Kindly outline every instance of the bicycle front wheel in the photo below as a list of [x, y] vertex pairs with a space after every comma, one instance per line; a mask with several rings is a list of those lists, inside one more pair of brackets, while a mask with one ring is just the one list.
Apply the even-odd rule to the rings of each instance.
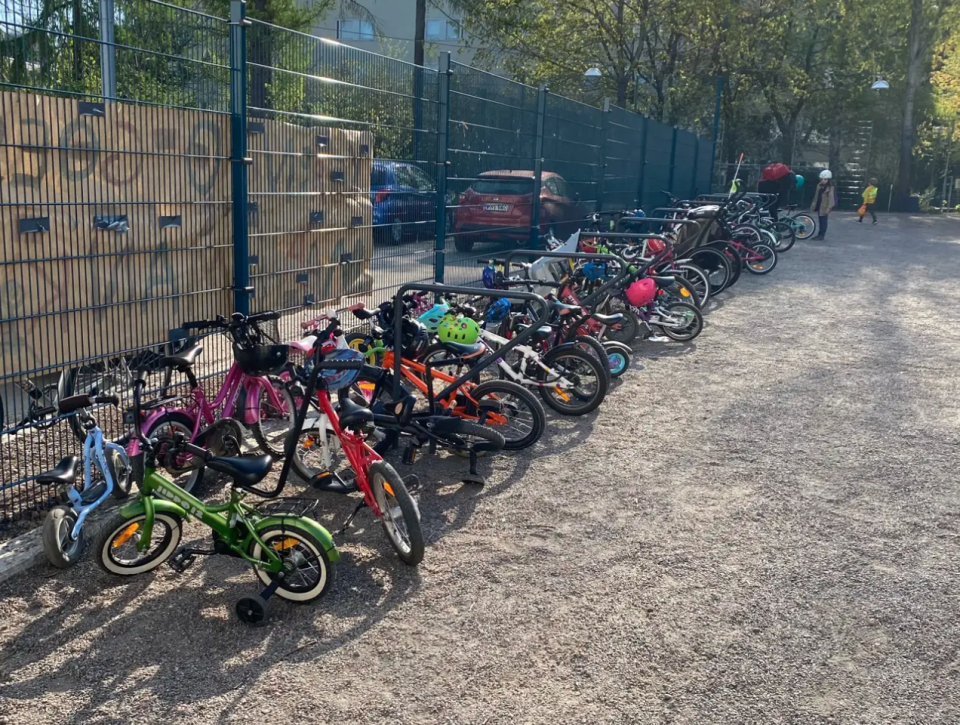
[[283, 457], [286, 438], [291, 429], [296, 425], [297, 408], [290, 393], [280, 378], [270, 378], [269, 383], [277, 397], [279, 405], [271, 397], [265, 381], [261, 386], [256, 408], [257, 421], [251, 424], [250, 430], [262, 451], [276, 458]]
[[138, 550], [137, 546], [140, 541], [146, 516], [142, 514], [130, 518], [126, 518], [117, 513], [104, 528], [97, 545], [97, 560], [100, 567], [108, 573], [120, 576], [131, 576], [154, 570], [169, 559], [175, 552], [182, 536], [182, 522], [178, 516], [158, 511], [155, 516], [151, 538], [151, 545], [143, 551]]
[[520, 450], [533, 445], [541, 438], [546, 426], [546, 419], [543, 407], [534, 395], [517, 383], [499, 380], [493, 380], [482, 383], [469, 391], [469, 395], [478, 404], [479, 410], [471, 402], [468, 406], [466, 412], [471, 417], [475, 416], [501, 434], [505, 440], [504, 450]]
[[381, 522], [388, 539], [402, 561], [409, 566], [416, 566], [423, 560], [425, 546], [418, 508], [400, 476], [390, 464], [384, 461], [377, 461], [369, 465], [367, 472], [370, 488], [381, 514]]

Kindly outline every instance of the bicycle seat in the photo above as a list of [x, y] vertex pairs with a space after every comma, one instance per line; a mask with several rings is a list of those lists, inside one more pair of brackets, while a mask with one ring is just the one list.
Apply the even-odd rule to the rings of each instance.
[[486, 350], [485, 346], [481, 343], [466, 344], [453, 342], [443, 342], [442, 345], [446, 350], [459, 357], [466, 358], [473, 357], [481, 354]]
[[160, 364], [164, 367], [173, 368], [179, 370], [185, 369], [191, 367], [195, 363], [198, 356], [202, 353], [203, 349], [202, 345], [196, 345], [175, 355], [167, 356], [161, 359]]
[[242, 488], [249, 488], [261, 481], [272, 470], [273, 458], [267, 455], [247, 457], [214, 457], [209, 459], [206, 464], [211, 469], [231, 477], [236, 485]]
[[[542, 326], [533, 334], [533, 339], [536, 341], [543, 341], [549, 338], [553, 332], [553, 328], [546, 326]], [[530, 325], [517, 324], [515, 328], [518, 333], [529, 329]]]
[[622, 322], [624, 315], [621, 313], [617, 313], [610, 315], [595, 314], [591, 315], [591, 318], [604, 325], [613, 325]]
[[560, 302], [555, 302], [554, 307], [559, 315], [570, 315], [579, 314], [582, 309], [579, 305], [571, 305]]
[[351, 310], [355, 317], [361, 320], [366, 320], [374, 317], [375, 313], [363, 308]]
[[40, 474], [36, 478], [37, 482], [41, 484], [64, 485], [71, 485], [75, 482], [80, 461], [78, 457], [74, 455], [70, 455], [63, 458], [54, 469]]
[[366, 407], [360, 405], [345, 397], [340, 403], [338, 411], [339, 421], [341, 428], [353, 428], [364, 424], [373, 422], [374, 418], [374, 414], [372, 410]]
[[658, 287], [665, 287], [673, 285], [676, 282], [675, 277], [671, 276], [650, 276], [654, 280]]

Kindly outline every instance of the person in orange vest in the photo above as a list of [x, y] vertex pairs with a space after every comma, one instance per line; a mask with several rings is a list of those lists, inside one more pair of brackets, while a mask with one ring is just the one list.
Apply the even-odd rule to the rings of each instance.
[[878, 190], [877, 185], [879, 181], [875, 178], [871, 178], [867, 187], [862, 194], [863, 204], [860, 208], [858, 221], [862, 223], [867, 212], [869, 212], [872, 218], [872, 224], [875, 225], [878, 223], [877, 218], [873, 210], [873, 207], [876, 201]]

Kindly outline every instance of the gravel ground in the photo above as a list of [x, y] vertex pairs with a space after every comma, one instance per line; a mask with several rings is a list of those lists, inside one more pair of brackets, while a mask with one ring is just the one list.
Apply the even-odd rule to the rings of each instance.
[[[396, 563], [380, 530], [357, 528], [345, 539], [337, 589], [315, 606], [297, 607], [278, 601], [269, 627], [254, 631], [234, 622], [234, 601], [254, 590], [252, 575], [232, 559], [203, 560], [179, 578], [170, 570], [121, 584], [100, 573], [90, 558], [68, 573], [42, 569], [8, 583], [0, 597], [0, 723], [214, 722], [465, 723], [957, 723], [960, 717], [957, 545], [960, 541], [960, 499], [956, 485], [960, 376], [960, 225], [958, 221], [884, 216], [880, 227], [860, 226], [850, 215], [836, 215], [827, 243], [798, 243], [769, 277], [745, 277], [715, 305], [702, 336], [691, 345], [641, 345], [634, 367], [596, 414], [577, 420], [552, 418], [545, 440], [530, 453], [482, 462], [490, 483], [482, 490], [451, 484], [466, 462], [447, 456], [416, 467], [426, 487], [420, 501], [430, 545], [418, 572]], [[343, 519], [352, 507], [344, 498], [323, 501], [326, 523]]]

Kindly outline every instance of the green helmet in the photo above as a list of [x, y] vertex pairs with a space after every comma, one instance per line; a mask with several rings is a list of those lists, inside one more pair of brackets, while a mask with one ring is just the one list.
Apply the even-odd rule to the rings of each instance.
[[453, 317], [448, 315], [441, 322], [438, 328], [438, 337], [441, 342], [450, 342], [464, 344], [472, 344], [477, 342], [480, 334], [480, 325], [474, 320], [467, 317]]

